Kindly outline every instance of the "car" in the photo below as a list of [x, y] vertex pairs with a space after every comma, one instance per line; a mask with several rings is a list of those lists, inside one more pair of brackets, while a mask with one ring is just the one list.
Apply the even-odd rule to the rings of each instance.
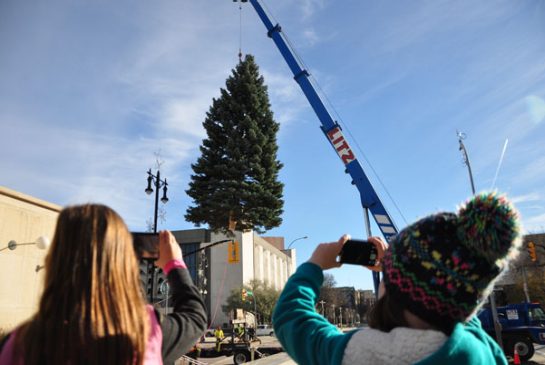
[[259, 336], [274, 336], [274, 330], [272, 326], [273, 325], [265, 324], [261, 324], [257, 326], [256, 335]]

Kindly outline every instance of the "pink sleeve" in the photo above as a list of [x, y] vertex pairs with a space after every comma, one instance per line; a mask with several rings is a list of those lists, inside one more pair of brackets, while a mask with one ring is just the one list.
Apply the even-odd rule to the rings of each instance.
[[163, 269], [163, 273], [164, 272], [166, 276], [172, 269], [177, 268], [182, 268], [187, 269], [187, 266], [183, 260], [184, 259], [174, 259], [167, 262], [167, 263]]
[[149, 336], [147, 341], [146, 348], [144, 356], [144, 365], [163, 365], [162, 358], [162, 351], [161, 351], [163, 339], [162, 331], [154, 310], [151, 305], [146, 305], [146, 309], [148, 313], [150, 320], [151, 327]]
[[0, 354], [0, 365], [12, 365], [16, 364], [20, 365], [24, 364], [21, 358], [15, 358], [14, 351], [16, 332], [17, 331], [13, 331], [4, 346]]

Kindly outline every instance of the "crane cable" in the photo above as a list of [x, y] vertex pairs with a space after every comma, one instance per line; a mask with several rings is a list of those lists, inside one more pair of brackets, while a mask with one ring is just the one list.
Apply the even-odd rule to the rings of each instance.
[[238, 55], [239, 59], [239, 62], [242, 62], [242, 50], [241, 52], [242, 44], [242, 5], [240, 1], [239, 4], [239, 51]]

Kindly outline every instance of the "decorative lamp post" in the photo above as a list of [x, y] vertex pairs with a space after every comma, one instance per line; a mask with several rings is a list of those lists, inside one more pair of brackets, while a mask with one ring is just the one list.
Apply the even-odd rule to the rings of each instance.
[[147, 170], [148, 176], [147, 180], [148, 184], [145, 190], [146, 194], [151, 195], [154, 190], [152, 184], [155, 188], [155, 198], [154, 221], [153, 232], [157, 233], [158, 204], [159, 198], [159, 191], [162, 187], [163, 191], [163, 195], [160, 199], [162, 203], [166, 204], [169, 200], [167, 196], [167, 188], [168, 184], [166, 179], [161, 180], [160, 176], [160, 172], [158, 169], [156, 175], [152, 175], [151, 169]]
[[[153, 233], [157, 233], [158, 206], [159, 196], [159, 191], [162, 187], [163, 191], [163, 195], [160, 200], [165, 205], [169, 200], [167, 196], [167, 188], [168, 184], [166, 179], [161, 180], [160, 176], [160, 172], [158, 169], [156, 175], [152, 175], [151, 168], [147, 172], [148, 175], [147, 180], [147, 186], [145, 190], [145, 194], [151, 195], [154, 191], [153, 187], [155, 187], [155, 197], [154, 214], [154, 218]], [[148, 261], [148, 272], [151, 272], [151, 295], [150, 300], [152, 304], [154, 301], [154, 297], [156, 274], [156, 269], [152, 261]], [[168, 303], [168, 288], [167, 290], [167, 305]]]

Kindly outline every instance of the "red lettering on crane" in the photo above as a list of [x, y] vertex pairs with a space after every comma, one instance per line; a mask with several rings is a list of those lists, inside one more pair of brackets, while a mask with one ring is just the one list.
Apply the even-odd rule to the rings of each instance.
[[355, 156], [352, 151], [348, 143], [345, 139], [339, 127], [335, 127], [327, 133], [328, 137], [344, 164], [347, 164], [355, 160]]

